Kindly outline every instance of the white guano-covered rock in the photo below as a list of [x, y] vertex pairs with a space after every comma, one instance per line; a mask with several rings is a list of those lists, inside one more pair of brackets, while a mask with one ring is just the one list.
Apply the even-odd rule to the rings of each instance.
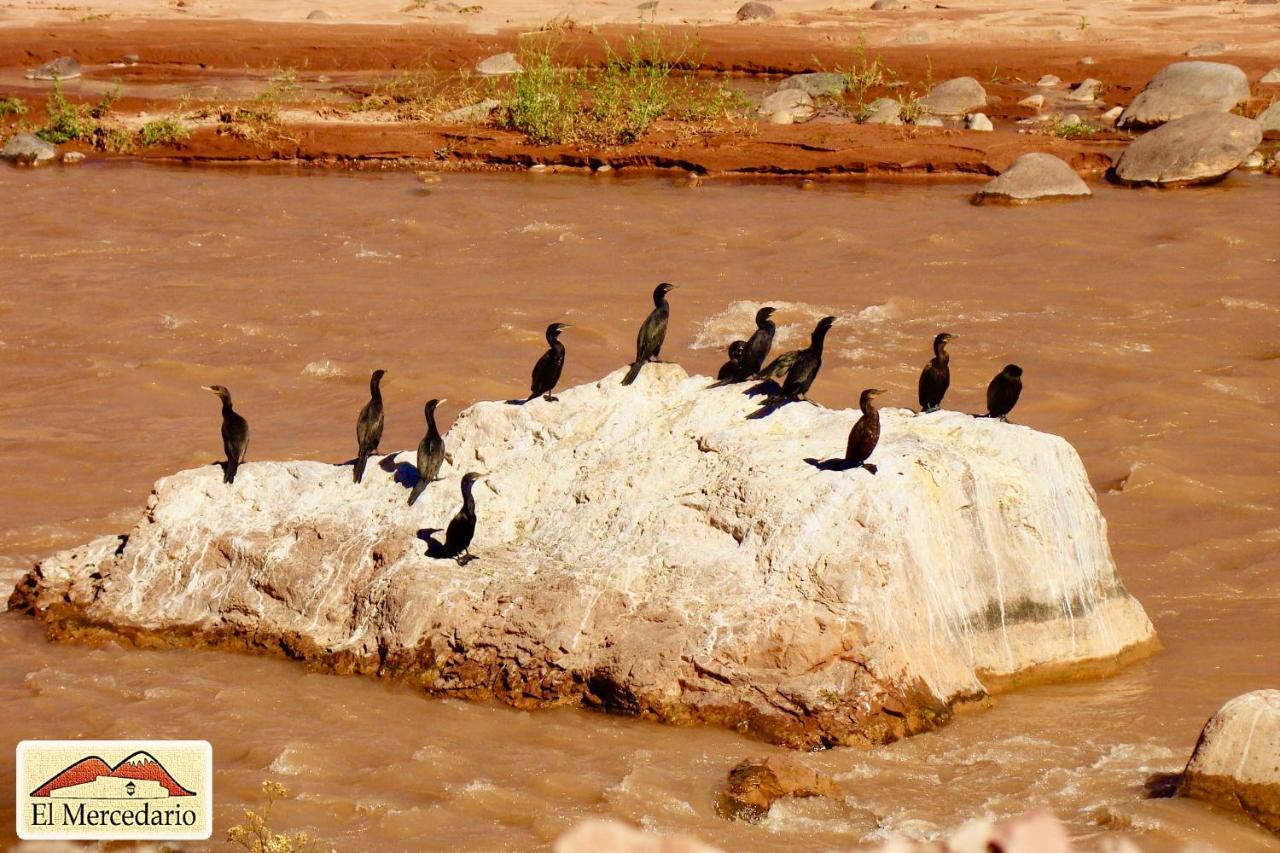
[[1124, 110], [1117, 122], [1119, 128], [1135, 128], [1154, 127], [1169, 121], [1204, 111], [1227, 112], [1250, 97], [1248, 80], [1241, 69], [1233, 65], [1214, 62], [1191, 61], [1173, 63], [1156, 74], [1147, 85]]
[[996, 201], [1012, 203], [1023, 203], [1039, 199], [1085, 197], [1091, 195], [1090, 189], [1075, 171], [1065, 162], [1052, 154], [1033, 152], [1020, 156], [1005, 171], [982, 187], [973, 199], [977, 203]]
[[[1060, 437], [950, 411], [920, 418], [897, 408], [883, 411], [883, 437], [872, 458], [880, 471], [822, 471], [806, 460], [841, 455], [857, 412], [794, 403], [759, 421], [745, 418], [758, 404], [735, 387], [709, 390], [710, 380], [664, 364], [646, 366], [634, 386], [623, 387], [621, 369], [592, 384], [561, 390], [559, 403], [477, 403], [461, 413], [447, 436], [443, 477], [408, 507], [412, 452], [371, 463], [362, 485], [353, 484], [350, 467], [317, 462], [248, 462], [229, 486], [214, 465], [160, 479], [145, 514], [123, 543], [114, 536], [48, 558], [23, 580], [10, 603], [47, 621], [53, 636], [73, 636], [90, 626], [170, 641], [279, 650], [336, 670], [400, 677], [436, 694], [497, 698], [520, 707], [580, 704], [677, 723], [710, 722], [795, 747], [882, 742], [936, 726], [955, 706], [1027, 677], [1105, 671], [1154, 642], [1152, 624], [1117, 576], [1093, 490], [1075, 450]], [[458, 481], [467, 470], [487, 475], [475, 491], [479, 524], [468, 565], [428, 557], [419, 530], [445, 527], [460, 505]]]
[[1206, 724], [1184, 773], [1179, 791], [1181, 795], [1204, 800], [1227, 809], [1242, 811], [1275, 832], [1280, 833], [1280, 690], [1270, 689], [1243, 694], [1227, 702]]
[[1217, 111], [1200, 113], [1173, 120], [1142, 136], [1123, 151], [1114, 168], [1114, 176], [1122, 182], [1133, 185], [1166, 186], [1190, 185], [1217, 181], [1239, 166], [1262, 140], [1262, 131], [1258, 122], [1241, 116]]

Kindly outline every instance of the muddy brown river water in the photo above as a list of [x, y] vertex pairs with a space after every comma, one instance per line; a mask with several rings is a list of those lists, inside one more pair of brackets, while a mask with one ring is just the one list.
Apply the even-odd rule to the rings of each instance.
[[[735, 300], [775, 301], [785, 333], [798, 341], [818, 311], [840, 315], [814, 398], [849, 407], [863, 386], [891, 388], [884, 405], [914, 405], [914, 383], [936, 330], [954, 332], [951, 407], [978, 410], [987, 380], [1009, 360], [1023, 365], [1027, 389], [1014, 420], [1067, 437], [1080, 451], [1099, 496], [1122, 577], [1152, 615], [1165, 650], [1110, 679], [1025, 689], [934, 733], [876, 750], [837, 749], [809, 757], [848, 786], [849, 800], [782, 803], [761, 826], [725, 823], [712, 814], [713, 790], [734, 762], [775, 749], [720, 730], [673, 728], [573, 710], [526, 713], [492, 705], [433, 700], [369, 680], [313, 674], [293, 663], [221, 653], [49, 645], [31, 620], [0, 613], [0, 778], [13, 779], [13, 745], [22, 738], [206, 738], [215, 749], [216, 844], [268, 777], [285, 782], [292, 796], [275, 810], [280, 826], [305, 830], [339, 850], [514, 850], [541, 847], [585, 815], [611, 815], [740, 850], [848, 847], [900, 833], [925, 838], [976, 816], [1006, 816], [1046, 804], [1090, 847], [1122, 832], [1147, 849], [1280, 850], [1280, 840], [1194, 802], [1144, 798], [1150, 776], [1180, 770], [1205, 720], [1227, 697], [1280, 683], [1280, 237], [1280, 180], [1240, 175], [1215, 188], [1164, 193], [1098, 187], [1092, 201], [1021, 209], [969, 207], [973, 183], [785, 185], [711, 182], [692, 189], [655, 178], [451, 175], [427, 185], [407, 173], [324, 174], [88, 164], [74, 169], [0, 170], [0, 449], [0, 577], [6, 588], [36, 557], [102, 533], [127, 532], [156, 477], [220, 457], [217, 404], [199, 385], [226, 384], [254, 428], [250, 458], [348, 459], [370, 369], [388, 369], [386, 449], [416, 447], [425, 398], [443, 396], [446, 423], [465, 403], [523, 393], [547, 322], [568, 321], [566, 384], [585, 382], [625, 362], [656, 281], [678, 282], [666, 355], [708, 374], [722, 361], [723, 315]], [[13, 844], [12, 798], [0, 797], [0, 837]]]

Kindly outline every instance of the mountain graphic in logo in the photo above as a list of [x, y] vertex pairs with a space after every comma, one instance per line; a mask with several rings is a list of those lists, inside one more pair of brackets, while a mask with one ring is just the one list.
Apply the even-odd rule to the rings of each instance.
[[31, 792], [30, 797], [80, 798], [141, 799], [196, 796], [194, 792], [185, 788], [176, 781], [159, 761], [145, 751], [137, 751], [124, 759], [113, 767], [97, 756], [86, 757], [67, 767]]

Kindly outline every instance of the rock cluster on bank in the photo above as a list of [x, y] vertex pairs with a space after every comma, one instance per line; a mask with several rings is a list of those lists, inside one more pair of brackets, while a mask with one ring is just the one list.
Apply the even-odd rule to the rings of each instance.
[[[878, 474], [822, 471], [808, 460], [841, 454], [857, 412], [791, 404], [762, 420], [745, 419], [759, 404], [733, 387], [709, 390], [710, 381], [667, 364], [647, 366], [638, 384], [622, 387], [621, 373], [559, 393], [561, 403], [476, 403], [461, 414], [448, 434], [444, 477], [407, 508], [412, 454], [386, 459], [356, 486], [347, 468], [319, 462], [250, 462], [228, 487], [214, 465], [160, 479], [144, 515], [125, 540], [110, 536], [41, 561], [14, 593], [13, 606], [40, 616], [56, 637], [105, 631], [163, 642], [277, 650], [337, 671], [400, 677], [436, 694], [496, 698], [520, 707], [579, 704], [676, 723], [705, 722], [795, 747], [882, 742], [938, 725], [954, 707], [1033, 674], [1103, 672], [1154, 641], [1151, 622], [1118, 579], [1092, 489], [1077, 454], [1062, 438], [948, 411], [920, 418], [902, 410], [883, 410]], [[420, 530], [443, 527], [458, 508], [458, 479], [471, 469], [487, 475], [476, 493], [480, 522], [467, 566], [427, 557]]]
[[1184, 773], [1179, 789], [1179, 794], [1209, 802], [1226, 809], [1244, 812], [1274, 832], [1280, 833], [1280, 689], [1256, 691], [1239, 696], [1226, 703], [1206, 724]]
[[1178, 118], [1206, 111], [1227, 112], [1250, 97], [1248, 81], [1243, 71], [1236, 66], [1214, 62], [1194, 61], [1173, 63], [1156, 74], [1147, 85], [1122, 112], [1116, 124], [1121, 128], [1150, 128]]

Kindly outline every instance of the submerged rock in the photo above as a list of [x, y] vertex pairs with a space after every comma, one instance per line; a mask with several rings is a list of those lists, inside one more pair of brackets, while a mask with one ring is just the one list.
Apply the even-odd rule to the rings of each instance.
[[1102, 81], [1092, 78], [1087, 78], [1071, 90], [1066, 96], [1066, 100], [1077, 102], [1091, 102], [1097, 99], [1097, 89], [1102, 85]]
[[32, 133], [23, 132], [15, 135], [7, 141], [0, 153], [0, 158], [16, 163], [26, 165], [37, 164], [53, 160], [56, 154], [56, 148]]
[[82, 72], [81, 64], [74, 57], [60, 57], [49, 61], [30, 71], [25, 75], [27, 79], [42, 80], [68, 80], [80, 77]]
[[1184, 773], [1179, 789], [1179, 795], [1200, 799], [1230, 810], [1242, 811], [1273, 831], [1280, 834], [1280, 689], [1253, 691], [1228, 701], [1206, 724]]
[[1262, 130], [1257, 121], [1225, 112], [1203, 112], [1171, 121], [1143, 135], [1123, 151], [1114, 169], [1114, 176], [1122, 182], [1137, 185], [1180, 185], [1212, 182], [1220, 179], [1239, 166], [1262, 140]]
[[779, 91], [794, 89], [802, 90], [812, 97], [833, 97], [842, 94], [848, 87], [848, 75], [836, 72], [815, 72], [793, 75], [780, 82], [777, 88]]
[[730, 770], [726, 784], [717, 798], [716, 811], [723, 818], [757, 822], [766, 815], [776, 800], [787, 797], [839, 796], [841, 792], [833, 778], [812, 768], [791, 756], [771, 756], [763, 759], [746, 759]]
[[1280, 133], [1280, 102], [1276, 102], [1267, 107], [1264, 111], [1259, 114], [1256, 119], [1263, 133], [1268, 135]]
[[507, 76], [521, 73], [523, 69], [514, 53], [506, 52], [487, 57], [476, 64], [475, 71], [479, 74], [485, 76]]
[[[497, 699], [524, 708], [573, 704], [674, 723], [710, 723], [792, 747], [879, 743], [938, 726], [954, 709], [1029, 676], [1106, 672], [1155, 642], [1151, 622], [1118, 578], [1093, 490], [1076, 452], [1064, 439], [1019, 426], [948, 411], [920, 418], [905, 410], [883, 409], [877, 472], [820, 470], [808, 460], [841, 455], [858, 412], [792, 404], [759, 421], [745, 419], [759, 404], [734, 387], [720, 389], [672, 364], [653, 364], [629, 387], [620, 386], [623, 371], [559, 393], [560, 403], [478, 403], [461, 412], [447, 436], [443, 475], [410, 509], [411, 451], [377, 460], [358, 486], [345, 466], [305, 461], [247, 463], [230, 486], [214, 464], [162, 478], [128, 538], [106, 537], [41, 561], [19, 585], [10, 606], [41, 618], [55, 638], [107, 631], [143, 641], [283, 652], [327, 669], [403, 679], [433, 694]], [[460, 504], [458, 481], [467, 470], [487, 475], [475, 491], [479, 523], [468, 564], [428, 557], [424, 530], [444, 528]]]
[[1159, 71], [1122, 113], [1116, 124], [1122, 128], [1153, 127], [1178, 118], [1205, 111], [1227, 112], [1248, 99], [1250, 94], [1247, 78], [1242, 70], [1233, 65], [1211, 62], [1177, 62]]
[[1047, 198], [1087, 197], [1092, 194], [1087, 185], [1069, 165], [1054, 155], [1036, 152], [1025, 154], [1016, 159], [1005, 171], [988, 183], [974, 196], [974, 202], [997, 201], [1020, 203]]
[[976, 111], [985, 105], [987, 100], [986, 91], [977, 80], [971, 77], [959, 77], [940, 83], [921, 99], [921, 103], [932, 114], [942, 116], [960, 116]]

